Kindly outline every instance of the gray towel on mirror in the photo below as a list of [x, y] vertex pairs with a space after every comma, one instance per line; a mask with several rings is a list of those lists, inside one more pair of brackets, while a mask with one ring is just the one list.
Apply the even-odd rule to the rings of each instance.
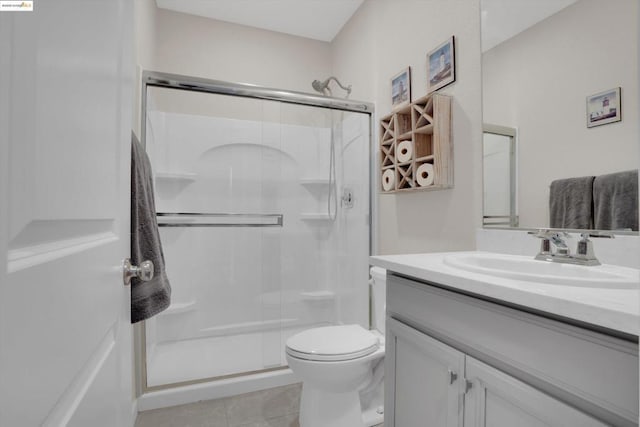
[[146, 260], [152, 261], [154, 265], [154, 276], [150, 281], [144, 282], [136, 278], [131, 279], [131, 322], [135, 323], [149, 318], [162, 311], [170, 305], [171, 288], [165, 270], [165, 265], [156, 216], [151, 165], [145, 150], [132, 132], [131, 189], [131, 261], [133, 265], [137, 265]]
[[596, 229], [611, 230], [638, 230], [638, 170], [628, 171], [598, 176], [594, 182], [594, 217]]
[[593, 186], [594, 176], [583, 177], [555, 180], [551, 183], [549, 204], [550, 208], [550, 228], [556, 228], [585, 229], [593, 229]]

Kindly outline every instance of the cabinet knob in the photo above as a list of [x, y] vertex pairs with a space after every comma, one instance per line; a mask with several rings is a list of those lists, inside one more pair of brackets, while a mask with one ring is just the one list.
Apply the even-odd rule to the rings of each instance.
[[454, 371], [450, 369], [448, 370], [449, 380], [449, 384], [453, 384], [457, 379], [458, 378], [458, 374]]
[[465, 388], [464, 392], [465, 394], [469, 392], [472, 389], [473, 385], [472, 381], [470, 381], [467, 379], [465, 379]]

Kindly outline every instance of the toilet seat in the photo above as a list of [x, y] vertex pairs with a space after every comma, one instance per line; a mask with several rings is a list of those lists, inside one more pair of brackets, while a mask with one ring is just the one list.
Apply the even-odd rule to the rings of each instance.
[[314, 328], [297, 334], [288, 339], [286, 345], [286, 351], [290, 356], [311, 361], [342, 361], [360, 358], [375, 352], [379, 347], [379, 339], [372, 333], [359, 325], [355, 324]]

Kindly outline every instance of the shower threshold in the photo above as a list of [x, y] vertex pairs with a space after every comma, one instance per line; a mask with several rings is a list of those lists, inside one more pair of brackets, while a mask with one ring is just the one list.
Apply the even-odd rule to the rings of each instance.
[[284, 350], [286, 339], [307, 327], [281, 329], [233, 335], [216, 336], [187, 340], [166, 342], [155, 345], [153, 351], [148, 355], [147, 368], [147, 388], [156, 388], [172, 384], [199, 381], [276, 369], [287, 369], [286, 359]]

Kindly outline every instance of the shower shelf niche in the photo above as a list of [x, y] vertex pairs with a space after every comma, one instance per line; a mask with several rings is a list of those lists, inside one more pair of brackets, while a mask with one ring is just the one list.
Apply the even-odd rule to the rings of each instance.
[[304, 221], [320, 222], [331, 221], [331, 220], [330, 216], [326, 213], [301, 213], [300, 215], [300, 219]]
[[155, 176], [156, 183], [173, 183], [186, 185], [191, 183], [195, 181], [197, 176], [195, 173], [179, 173], [157, 172]]
[[307, 179], [300, 179], [300, 185], [311, 188], [329, 186], [329, 180], [325, 178], [309, 178]]
[[[452, 97], [435, 93], [420, 98], [409, 105], [383, 117], [380, 121], [379, 153], [381, 177], [387, 170], [391, 170], [392, 174], [387, 173], [387, 180], [390, 174], [395, 184], [389, 189], [385, 190], [381, 181], [378, 188], [381, 193], [391, 193], [415, 190], [439, 190], [453, 187], [453, 163], [451, 129], [451, 109]], [[403, 162], [399, 158], [406, 157], [408, 144], [412, 149], [412, 154]], [[433, 181], [423, 186], [419, 181], [426, 179]], [[425, 163], [431, 165], [422, 167]]]
[[310, 303], [321, 302], [331, 302], [335, 300], [336, 296], [333, 291], [323, 290], [325, 291], [307, 291], [300, 294], [302, 300], [306, 302], [312, 302]]

